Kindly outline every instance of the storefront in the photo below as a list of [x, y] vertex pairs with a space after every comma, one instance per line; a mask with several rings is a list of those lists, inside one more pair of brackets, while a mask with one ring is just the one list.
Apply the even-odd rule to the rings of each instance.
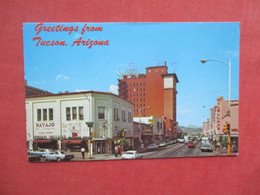
[[58, 144], [57, 140], [46, 140], [48, 139], [44, 140], [45, 139], [41, 140], [34, 140], [33, 143], [33, 150], [38, 150], [40, 148], [44, 148], [56, 150], [58, 149]]

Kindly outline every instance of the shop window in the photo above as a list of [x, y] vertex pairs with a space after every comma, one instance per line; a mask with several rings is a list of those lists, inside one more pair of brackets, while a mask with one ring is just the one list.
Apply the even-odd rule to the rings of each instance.
[[105, 119], [105, 107], [103, 107], [99, 106], [98, 109], [98, 119]]
[[47, 121], [47, 109], [43, 109], [43, 121]]
[[77, 120], [77, 107], [72, 107], [72, 120]]
[[52, 121], [53, 119], [53, 109], [51, 108], [49, 108], [49, 120]]
[[70, 107], [67, 107], [66, 110], [66, 120], [70, 121], [71, 119]]
[[79, 107], [78, 110], [79, 114], [78, 112], [79, 116], [79, 120], [84, 120], [83, 107]]
[[41, 109], [37, 109], [37, 121], [41, 121]]

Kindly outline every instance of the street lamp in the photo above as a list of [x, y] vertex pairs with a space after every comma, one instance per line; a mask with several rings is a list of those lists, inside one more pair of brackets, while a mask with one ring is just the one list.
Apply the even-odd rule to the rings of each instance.
[[201, 61], [200, 59], [201, 63], [205, 63], [209, 61], [216, 61], [224, 64], [228, 66], [229, 68], [229, 112], [230, 110], [230, 106], [231, 92], [231, 60], [229, 60], [229, 63], [227, 63], [223, 61], [216, 59], [201, 59]]
[[[231, 98], [231, 61], [229, 58], [229, 63], [227, 63], [223, 61], [216, 59], [201, 59], [201, 61], [200, 59], [201, 63], [205, 63], [209, 61], [216, 61], [224, 64], [228, 66], [229, 68], [229, 101], [228, 99], [229, 105], [229, 111], [230, 123], [231, 121], [231, 106], [230, 102]], [[230, 148], [231, 142], [230, 137], [230, 133], [229, 131], [228, 138], [228, 155], [230, 155], [230, 151], [231, 147]]]

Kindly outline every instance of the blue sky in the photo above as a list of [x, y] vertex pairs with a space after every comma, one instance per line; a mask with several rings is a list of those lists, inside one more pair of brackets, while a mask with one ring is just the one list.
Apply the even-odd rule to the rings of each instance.
[[[116, 89], [118, 76], [117, 74], [118, 70], [125, 72], [129, 68], [129, 64], [134, 65], [141, 73], [145, 73], [145, 68], [149, 66], [163, 65], [164, 61], [167, 61], [168, 73], [176, 73], [179, 80], [177, 87], [177, 122], [182, 126], [193, 125], [202, 126], [202, 122], [206, 120], [209, 116], [209, 108], [216, 104], [216, 98], [224, 95], [224, 99], [228, 99], [228, 67], [224, 64], [214, 61], [210, 61], [204, 64], [199, 61], [203, 58], [208, 59], [217, 59], [228, 63], [230, 58], [232, 64], [231, 87], [231, 99], [239, 99], [239, 23], [44, 23], [43, 26], [57, 26], [58, 24], [66, 26], [78, 26], [78, 32], [73, 31], [69, 36], [69, 32], [45, 32], [43, 31], [36, 35], [35, 27], [38, 23], [24, 23], [24, 53], [25, 75], [28, 85], [55, 93], [68, 91], [72, 92], [76, 91], [89, 90], [101, 91], [117, 93]], [[80, 37], [87, 42], [88, 39], [101, 41], [109, 40], [109, 45], [97, 46], [87, 47], [89, 46], [70, 46]], [[39, 36], [43, 40], [53, 40], [66, 41], [67, 46], [36, 46], [37, 41], [33, 41], [33, 38]], [[86, 32], [81, 36], [81, 29], [86, 24], [88, 26], [103, 27], [103, 31]]]

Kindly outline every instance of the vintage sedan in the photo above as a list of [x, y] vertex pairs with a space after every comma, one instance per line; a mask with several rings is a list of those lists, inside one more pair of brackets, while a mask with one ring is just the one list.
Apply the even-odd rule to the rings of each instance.
[[193, 141], [189, 141], [188, 144], [188, 148], [194, 148], [195, 146], [195, 145]]
[[74, 155], [70, 154], [67, 154], [63, 151], [57, 151], [59, 150], [52, 152], [51, 153], [42, 155], [42, 157], [44, 161], [59, 161], [57, 162], [64, 160], [70, 160], [74, 158]]
[[202, 152], [212, 152], [213, 150], [213, 148], [210, 143], [207, 142], [207, 143], [202, 144], [201, 149]]
[[160, 147], [156, 144], [149, 144], [147, 147], [148, 150], [154, 150]]
[[130, 150], [128, 151], [127, 151], [123, 154], [121, 158], [124, 159], [139, 159], [143, 157], [143, 155], [134, 150]]

